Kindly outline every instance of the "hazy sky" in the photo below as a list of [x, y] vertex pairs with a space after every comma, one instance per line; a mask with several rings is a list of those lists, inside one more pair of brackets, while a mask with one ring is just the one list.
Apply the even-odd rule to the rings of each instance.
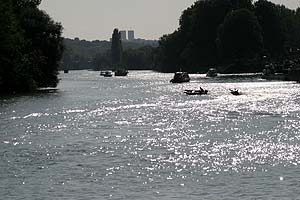
[[[194, 3], [197, 0], [43, 0], [40, 8], [44, 10], [56, 21], [61, 22], [64, 27], [64, 36], [71, 38], [78, 37], [82, 39], [93, 40], [108, 40], [111, 36], [113, 29], [118, 28], [121, 30], [127, 30], [131, 29], [135, 30], [135, 34], [136, 38], [154, 39], [158, 39], [164, 34], [173, 32], [178, 26], [178, 21], [182, 11]], [[300, 0], [271, 0], [275, 3], [283, 4], [290, 8], [294, 9], [300, 6]]]

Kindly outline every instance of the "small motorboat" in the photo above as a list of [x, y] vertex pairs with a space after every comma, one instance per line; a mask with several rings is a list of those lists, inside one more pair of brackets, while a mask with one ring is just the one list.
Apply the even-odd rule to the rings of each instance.
[[112, 72], [110, 71], [105, 71], [102, 76], [107, 77], [112, 77]]
[[240, 95], [241, 95], [241, 91], [240, 93], [237, 89], [234, 90], [230, 89], [230, 93], [233, 95], [237, 95], [235, 96]]
[[128, 71], [125, 69], [117, 69], [115, 72], [115, 76], [127, 76], [128, 75]]
[[187, 72], [176, 72], [174, 75], [173, 79], [170, 80], [171, 83], [180, 83], [189, 82], [190, 80], [190, 78]]
[[183, 92], [187, 95], [207, 95], [208, 94], [208, 90], [186, 90]]
[[105, 71], [101, 71], [100, 74], [100, 76], [104, 76], [105, 75]]

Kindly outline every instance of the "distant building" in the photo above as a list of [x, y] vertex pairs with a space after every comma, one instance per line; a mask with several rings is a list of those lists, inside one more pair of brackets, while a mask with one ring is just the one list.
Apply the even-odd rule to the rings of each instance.
[[128, 33], [128, 39], [129, 41], [133, 41], [135, 39], [134, 32], [133, 30], [129, 30]]
[[127, 40], [127, 38], [126, 31], [122, 31], [124, 30], [120, 31], [121, 39], [123, 41]]

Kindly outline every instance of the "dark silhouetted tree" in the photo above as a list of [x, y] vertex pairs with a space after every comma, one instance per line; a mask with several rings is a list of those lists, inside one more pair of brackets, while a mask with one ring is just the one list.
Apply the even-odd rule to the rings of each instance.
[[63, 38], [61, 37], [62, 31], [62, 26], [58, 23], [54, 22], [46, 13], [42, 11], [37, 8], [25, 7], [19, 14], [19, 18], [21, 26], [24, 31], [24, 34], [27, 40], [27, 53], [31, 55], [31, 59], [33, 56], [35, 59], [31, 61], [33, 66], [36, 66], [37, 70], [35, 75], [35, 79], [38, 83], [38, 87], [56, 87], [58, 81], [57, 77], [58, 71], [58, 65], [60, 60], [62, 56], [63, 48]]
[[112, 62], [113, 67], [117, 67], [122, 64], [122, 44], [120, 32], [119, 33], [118, 29], [114, 29], [112, 36], [111, 52], [111, 56]]
[[262, 28], [262, 32], [264, 40], [264, 45], [265, 49], [269, 52], [272, 57], [277, 57], [284, 53], [284, 43], [285, 39], [283, 27], [281, 21], [279, 14], [278, 9], [276, 9], [276, 5], [272, 3], [265, 0], [260, 0], [256, 2], [255, 3], [255, 13]]
[[62, 39], [61, 35], [62, 31], [62, 27], [60, 24], [56, 23], [44, 12], [38, 9], [41, 0], [0, 0], [0, 27], [1, 25], [0, 36], [1, 41], [0, 48], [0, 60], [0, 92], [8, 92], [29, 91], [39, 87], [55, 87], [58, 82], [57, 76], [58, 72], [58, 63], [61, 57], [63, 49]]
[[221, 26], [219, 30], [219, 36], [217, 40], [220, 42], [221, 51], [223, 56], [223, 59], [232, 61], [244, 59], [254, 58], [257, 54], [261, 52], [263, 48], [263, 39], [261, 31], [261, 28], [255, 15], [247, 9], [240, 9], [229, 13], [224, 20], [224, 22]]
[[18, 88], [21, 90], [26, 90], [28, 85], [26, 82], [31, 82], [30, 77], [28, 73], [24, 70], [24, 66], [22, 54], [22, 50], [24, 45], [24, 39], [22, 35], [18, 26], [18, 22], [14, 13], [12, 1], [10, 0], [0, 0], [0, 47], [0, 92], [11, 92]]
[[125, 66], [129, 69], [139, 70], [148, 69], [152, 69], [153, 65], [153, 54], [154, 48], [150, 46], [147, 46], [136, 49], [129, 49], [123, 52], [123, 62]]
[[246, 8], [251, 10], [253, 9], [252, 0], [207, 0], [205, 1], [198, 1], [193, 5], [184, 11], [180, 19], [180, 28], [171, 34], [163, 36], [160, 40], [156, 58], [156, 69], [164, 71], [174, 71], [180, 69], [188, 71], [206, 71], [211, 65], [215, 65], [219, 63], [216, 41], [218, 28], [220, 24], [222, 24], [227, 13], [239, 8]]

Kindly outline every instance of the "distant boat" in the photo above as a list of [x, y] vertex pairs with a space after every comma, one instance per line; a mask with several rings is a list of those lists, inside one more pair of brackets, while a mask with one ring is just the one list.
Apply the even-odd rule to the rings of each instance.
[[230, 92], [231, 94], [236, 96], [241, 95], [241, 91], [240, 93], [237, 89], [234, 90], [230, 89]]
[[207, 73], [206, 76], [209, 77], [217, 77], [218, 75], [216, 68], [210, 68]]
[[100, 74], [100, 76], [104, 76], [105, 75], [105, 71], [101, 71]]
[[65, 73], [69, 73], [69, 70], [65, 69], [64, 72]]
[[112, 77], [112, 75], [113, 75], [111, 71], [103, 71], [105, 72], [101, 72], [100, 75], [106, 77]]
[[183, 92], [187, 95], [207, 95], [208, 94], [208, 90], [186, 90]]
[[173, 79], [170, 80], [171, 83], [178, 83], [189, 82], [190, 80], [190, 78], [187, 72], [176, 72], [174, 75]]
[[129, 72], [127, 70], [123, 69], [117, 69], [115, 72], [115, 76], [127, 76]]

